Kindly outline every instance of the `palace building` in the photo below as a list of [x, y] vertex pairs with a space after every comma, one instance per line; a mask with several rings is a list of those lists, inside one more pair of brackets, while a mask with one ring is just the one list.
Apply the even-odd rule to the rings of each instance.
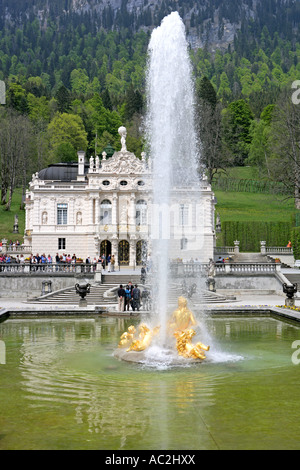
[[[43, 253], [52, 255], [64, 253], [77, 256], [85, 260], [88, 256], [92, 259], [101, 255], [114, 254], [117, 265], [134, 267], [143, 263], [151, 253], [151, 239], [162, 233], [171, 240], [171, 258], [188, 259], [192, 258], [207, 262], [213, 255], [215, 242], [214, 221], [214, 212], [215, 198], [210, 186], [204, 178], [198, 188], [190, 188], [189, 192], [184, 191], [180, 197], [181, 188], [173, 188], [175, 199], [169, 215], [165, 216], [165, 208], [153, 208], [152, 197], [151, 161], [147, 160], [143, 152], [140, 159], [126, 149], [126, 129], [122, 127], [120, 131], [122, 148], [110, 157], [103, 151], [101, 160], [97, 155], [86, 162], [84, 152], [78, 151], [78, 162], [54, 164], [34, 174], [26, 194], [26, 219], [24, 244], [32, 246], [32, 254]], [[156, 216], [159, 224], [152, 224]]]

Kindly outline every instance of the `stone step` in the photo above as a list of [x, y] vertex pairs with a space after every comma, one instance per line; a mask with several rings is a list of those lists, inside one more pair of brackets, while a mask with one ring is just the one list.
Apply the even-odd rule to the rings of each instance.
[[[80, 298], [76, 291], [74, 286], [67, 290], [54, 292], [45, 296], [30, 300], [30, 302], [49, 304], [68, 304], [73, 305], [78, 303]], [[108, 282], [104, 278], [104, 284], [95, 284], [91, 285], [90, 292], [86, 297], [87, 302], [90, 304], [94, 304], [115, 305], [117, 300], [105, 298], [103, 293], [113, 288], [117, 288], [120, 284]], [[192, 302], [207, 303], [218, 303], [227, 301], [226, 297], [210, 291], [203, 291], [199, 294], [194, 294], [192, 298]], [[182, 295], [181, 289], [175, 289], [170, 290], [168, 297], [170, 303], [177, 303], [177, 299]]]
[[123, 284], [121, 285], [127, 285], [129, 281], [133, 284], [140, 284], [141, 282], [141, 276], [139, 275], [128, 274], [121, 275], [123, 274], [116, 274], [112, 275], [106, 274], [102, 274], [102, 284], [113, 283], [117, 285]]
[[284, 273], [284, 276], [293, 284], [295, 283], [299, 285], [299, 290], [300, 288], [300, 272], [299, 274], [295, 273]]

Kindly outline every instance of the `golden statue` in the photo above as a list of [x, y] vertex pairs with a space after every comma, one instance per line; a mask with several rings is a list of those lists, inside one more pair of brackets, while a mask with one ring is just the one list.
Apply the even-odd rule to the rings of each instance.
[[[188, 358], [194, 358], [202, 360], [206, 358], [204, 351], [207, 351], [211, 348], [199, 342], [193, 345], [191, 341], [196, 332], [191, 328], [197, 324], [193, 314], [187, 307], [187, 300], [183, 297], [178, 297], [178, 307], [173, 313], [167, 325], [169, 333], [176, 338], [176, 347], [179, 355]], [[143, 351], [149, 347], [154, 336], [158, 334], [161, 326], [158, 326], [151, 330], [146, 324], [142, 323], [137, 331], [134, 326], [130, 326], [126, 332], [122, 334], [119, 344], [119, 348], [127, 348], [125, 352], [134, 351]]]
[[152, 330], [146, 325], [145, 324], [141, 324], [139, 328], [140, 331], [138, 339], [132, 341], [132, 342], [127, 351], [142, 351], [149, 347], [151, 343], [153, 336], [155, 336], [158, 332], [160, 327], [157, 327]]
[[195, 346], [191, 342], [192, 337], [195, 335], [195, 331], [192, 329], [188, 329], [184, 331], [176, 331], [174, 334], [177, 340], [176, 345], [178, 353], [182, 356], [188, 358], [197, 358], [202, 360], [206, 358], [204, 351], [207, 351], [211, 348], [208, 346], [206, 346], [199, 341]]
[[120, 340], [118, 347], [121, 348], [123, 348], [129, 346], [132, 342], [136, 331], [135, 327], [131, 325], [128, 329], [127, 332], [125, 332], [121, 335]]
[[187, 304], [187, 299], [183, 297], [178, 297], [178, 307], [173, 313], [168, 323], [168, 326], [172, 333], [174, 334], [175, 331], [183, 331], [186, 329], [196, 325], [196, 321], [192, 312], [188, 309]]

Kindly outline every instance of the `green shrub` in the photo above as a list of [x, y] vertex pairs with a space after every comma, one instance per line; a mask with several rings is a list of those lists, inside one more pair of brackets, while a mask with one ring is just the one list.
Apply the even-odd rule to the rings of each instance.
[[300, 259], [300, 227], [294, 227], [291, 232], [291, 240], [293, 248], [294, 258], [296, 259]]
[[260, 241], [266, 241], [267, 246], [286, 246], [291, 237], [292, 224], [285, 222], [264, 222], [262, 221], [252, 222], [225, 221], [221, 224], [222, 228], [222, 235], [221, 239], [224, 246], [233, 246], [236, 239], [240, 242], [240, 251], [245, 252], [260, 252]]

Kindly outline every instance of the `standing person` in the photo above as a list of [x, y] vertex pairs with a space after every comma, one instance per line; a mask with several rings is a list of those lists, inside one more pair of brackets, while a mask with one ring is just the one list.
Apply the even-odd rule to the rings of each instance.
[[125, 303], [124, 305], [125, 299], [125, 291], [122, 285], [120, 285], [120, 288], [118, 290], [118, 310], [120, 311], [124, 311]]
[[140, 289], [139, 289], [137, 284], [136, 284], [132, 292], [133, 296], [132, 305], [133, 311], [135, 311], [135, 309], [140, 310], [140, 306], [141, 294]]
[[145, 267], [144, 265], [141, 269], [141, 280], [142, 284], [145, 284], [146, 280], [147, 272]]
[[112, 255], [111, 260], [111, 272], [114, 272], [115, 270], [115, 259], [114, 255]]
[[110, 253], [107, 257], [107, 260], [108, 272], [111, 272], [111, 257]]
[[57, 271], [59, 270], [59, 266], [58, 265], [60, 262], [60, 258], [58, 253], [56, 253], [55, 260], [56, 266], [55, 270]]
[[129, 311], [130, 306], [131, 302], [131, 289], [129, 285], [127, 285], [125, 289], [125, 310]]
[[101, 257], [102, 261], [102, 265], [104, 271], [106, 267], [106, 257], [104, 252]]

